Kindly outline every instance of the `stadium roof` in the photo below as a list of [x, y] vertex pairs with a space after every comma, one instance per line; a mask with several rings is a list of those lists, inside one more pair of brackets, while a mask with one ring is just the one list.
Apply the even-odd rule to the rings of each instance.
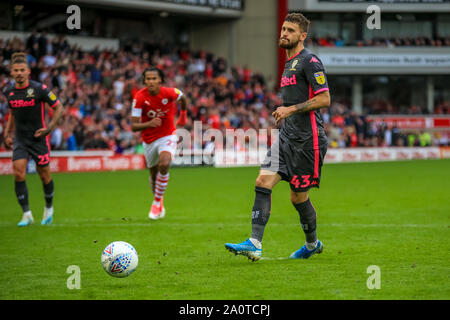
[[66, 3], [72, 5], [84, 5], [89, 6], [114, 8], [122, 10], [135, 10], [153, 12], [165, 12], [189, 15], [196, 15], [227, 18], [240, 18], [244, 7], [244, 0], [231, 0], [227, 1], [209, 0], [153, 0], [129, 0], [125, 1], [121, 0], [97, 0], [94, 2], [90, 0], [54, 0], [54, 2]]
[[308, 12], [365, 12], [370, 5], [378, 5], [382, 12], [442, 12], [442, 13], [450, 11], [450, 4], [449, 0], [288, 0], [288, 9], [292, 11], [296, 10], [300, 10]]

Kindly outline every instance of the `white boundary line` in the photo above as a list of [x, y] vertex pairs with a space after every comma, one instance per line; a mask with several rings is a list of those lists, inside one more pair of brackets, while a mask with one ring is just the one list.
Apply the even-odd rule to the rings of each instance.
[[[51, 225], [42, 228], [57, 227], [136, 227], [155, 227], [160, 225], [166, 227], [173, 227], [177, 228], [184, 227], [213, 227], [222, 228], [245, 227], [250, 227], [252, 223], [194, 223], [172, 222], [168, 220], [142, 222], [138, 222], [111, 220], [97, 219], [97, 222], [93, 219], [83, 221], [77, 220], [70, 221], [64, 220], [60, 223], [56, 221]], [[448, 224], [357, 224], [353, 223], [347, 224], [342, 223], [320, 224], [319, 222], [318, 227], [356, 228], [419, 228], [442, 229], [448, 229]], [[17, 222], [0, 221], [0, 227], [16, 227]], [[298, 224], [270, 223], [270, 226], [296, 227], [300, 227]]]

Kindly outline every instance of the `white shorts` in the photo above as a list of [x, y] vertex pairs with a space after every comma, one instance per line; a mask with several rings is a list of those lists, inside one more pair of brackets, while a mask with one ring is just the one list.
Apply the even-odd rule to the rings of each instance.
[[161, 152], [165, 151], [171, 153], [172, 159], [175, 155], [178, 140], [177, 135], [169, 135], [171, 136], [166, 136], [158, 139], [149, 144], [143, 142], [145, 158], [146, 158], [146, 163], [148, 168], [153, 167], [158, 164]]

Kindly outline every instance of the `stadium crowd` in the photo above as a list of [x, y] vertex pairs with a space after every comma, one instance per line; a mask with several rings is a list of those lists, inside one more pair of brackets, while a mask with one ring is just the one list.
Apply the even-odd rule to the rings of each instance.
[[[134, 42], [124, 43], [117, 52], [95, 50], [91, 52], [83, 52], [78, 46], [70, 46], [63, 36], [56, 36], [50, 42], [45, 33], [33, 34], [24, 42], [16, 38], [12, 40], [0, 40], [0, 90], [13, 83], [9, 73], [9, 61], [14, 51], [27, 51], [32, 79], [48, 85], [59, 98], [66, 109], [66, 113], [61, 124], [51, 133], [51, 145], [53, 150], [111, 149], [119, 154], [126, 153], [142, 152], [139, 133], [133, 133], [130, 129], [130, 115], [132, 96], [142, 87], [141, 74], [146, 67], [154, 65], [165, 71], [166, 85], [180, 88], [190, 101], [188, 129], [192, 129], [193, 121], [201, 121], [204, 129], [212, 128], [224, 130], [229, 128], [256, 129], [268, 129], [276, 127], [271, 114], [275, 106], [281, 105], [279, 90], [268, 88], [266, 81], [262, 75], [254, 72], [245, 66], [228, 66], [226, 60], [204, 51], [193, 52], [186, 48], [173, 47], [166, 43], [142, 43]], [[321, 110], [331, 147], [439, 145], [448, 143], [446, 137], [432, 136], [428, 133], [404, 133], [383, 124], [375, 124], [367, 121], [366, 116], [356, 114], [343, 104], [334, 101], [329, 110]], [[3, 134], [9, 111], [5, 97], [0, 94], [0, 149], [5, 150]], [[445, 112], [449, 111], [448, 104], [443, 107]]]

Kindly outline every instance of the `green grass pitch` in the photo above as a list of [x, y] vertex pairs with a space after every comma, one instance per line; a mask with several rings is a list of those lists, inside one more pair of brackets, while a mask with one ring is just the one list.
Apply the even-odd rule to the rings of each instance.
[[[305, 242], [297, 213], [289, 200], [289, 185], [283, 181], [274, 188], [272, 199], [272, 214], [265, 232], [262, 251], [264, 259], [253, 263], [242, 256], [235, 256], [224, 249], [225, 242], [241, 242], [251, 234], [251, 210], [254, 198], [254, 183], [259, 168], [173, 168], [165, 198], [166, 218], [151, 222], [147, 216], [152, 197], [146, 171], [129, 171], [94, 173], [70, 173], [53, 174], [55, 185], [55, 218], [52, 226], [40, 226], [44, 202], [42, 186], [37, 175], [28, 175], [27, 182], [35, 224], [25, 228], [16, 227], [22, 215], [15, 196], [12, 176], [0, 176], [0, 257], [3, 269], [0, 273], [0, 299], [143, 299], [162, 300], [185, 299], [193, 300], [334, 299], [450, 299], [450, 160], [426, 160], [381, 163], [331, 164], [323, 166], [321, 188], [312, 190], [310, 196], [318, 214], [318, 235], [325, 245], [324, 253], [303, 261], [286, 259]], [[104, 272], [100, 263], [100, 256], [106, 245], [115, 240], [122, 240], [133, 244], [139, 255], [139, 266], [135, 273], [124, 279], [110, 277]], [[81, 289], [67, 289], [67, 268], [72, 265], [79, 266], [81, 273]], [[381, 288], [369, 290], [367, 286], [367, 268], [372, 265], [379, 266]]]

